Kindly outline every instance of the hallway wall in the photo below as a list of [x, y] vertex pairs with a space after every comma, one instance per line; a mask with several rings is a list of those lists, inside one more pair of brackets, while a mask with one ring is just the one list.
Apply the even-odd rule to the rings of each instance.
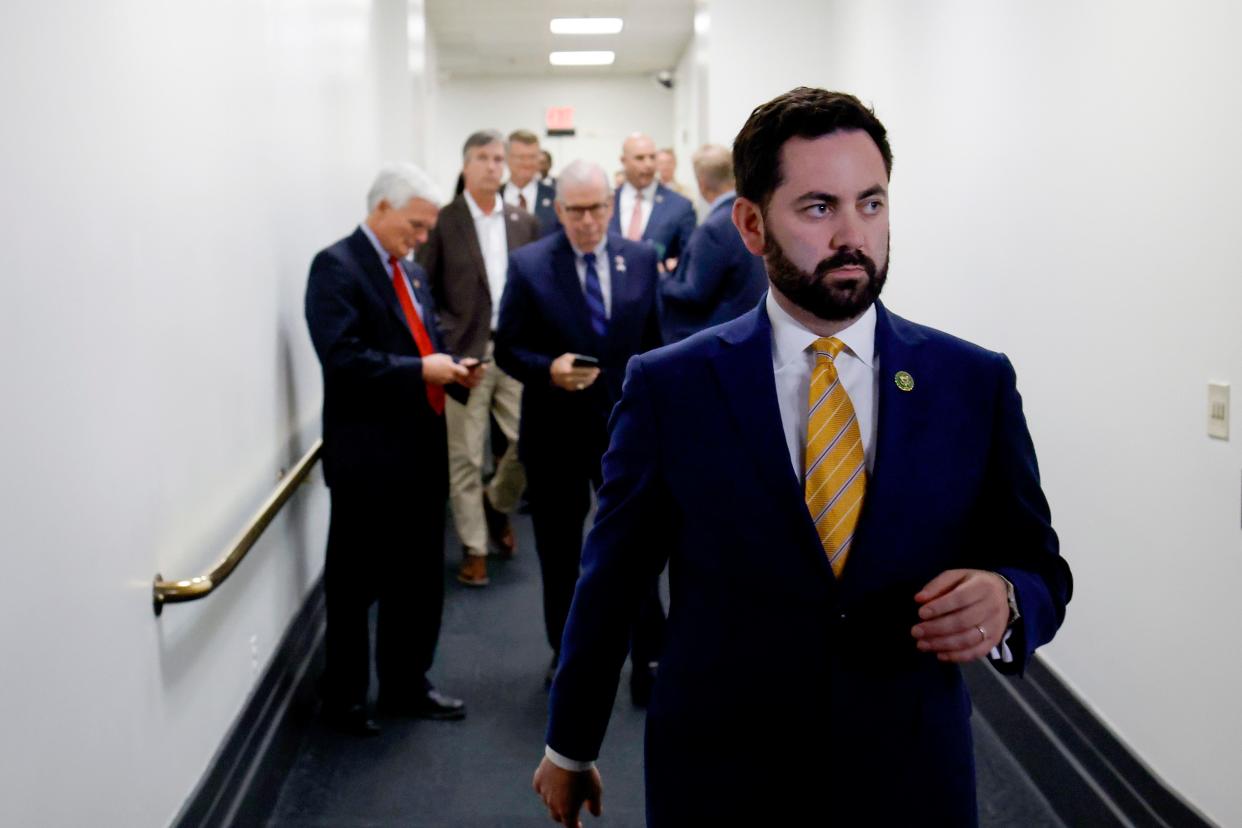
[[1060, 639], [1044, 651], [1048, 661], [1169, 785], [1221, 824], [1242, 824], [1242, 799], [1237, 794], [1238, 745], [1242, 742], [1242, 666], [1235, 657], [1235, 591], [1242, 578], [1239, 484], [1242, 448], [1236, 415], [1229, 443], [1206, 437], [1206, 383], [1242, 379], [1242, 254], [1236, 244], [1242, 171], [1241, 56], [1234, 43], [1242, 8], [1215, 0], [1180, 5], [1169, 0], [1070, 2], [770, 0], [761, 14], [742, 0], [711, 0], [710, 139], [730, 144], [752, 107], [798, 84], [850, 90], [873, 104], [889, 130], [895, 157], [892, 191], [893, 267], [885, 299], [895, 311], [1008, 353], [1016, 366], [1054, 518], [1076, 577], [1076, 594]]
[[51, 4], [20, 0], [0, 6], [0, 165], [3, 261], [0, 282], [0, 376], [5, 377], [0, 423], [0, 508], [6, 575], [0, 582], [0, 649], [4, 654], [0, 825], [163, 826], [173, 819], [205, 770], [321, 567], [328, 505], [321, 482], [302, 490], [220, 592], [199, 603], [168, 607], [158, 621], [151, 614], [151, 583], [156, 571], [175, 579], [205, 572], [288, 467], [319, 434], [320, 378], [301, 312], [307, 267], [315, 251], [348, 232], [363, 217], [365, 192], [380, 161], [409, 157], [425, 85], [411, 59], [407, 29], [421, 20], [422, 0], [324, 0], [318, 3], [168, 0]]
[[[495, 128], [506, 135], [516, 128], [528, 128], [540, 136], [541, 146], [553, 153], [554, 175], [572, 160], [582, 158], [600, 163], [609, 175], [620, 168], [621, 143], [634, 130], [649, 133], [659, 148], [673, 143], [673, 93], [659, 85], [651, 76], [623, 76], [543, 77], [465, 77], [444, 79], [438, 86], [435, 136], [429, 164], [432, 176], [450, 192], [461, 169], [461, 148], [469, 134], [479, 129]], [[574, 106], [577, 135], [564, 137], [545, 136], [545, 109], [554, 106]]]

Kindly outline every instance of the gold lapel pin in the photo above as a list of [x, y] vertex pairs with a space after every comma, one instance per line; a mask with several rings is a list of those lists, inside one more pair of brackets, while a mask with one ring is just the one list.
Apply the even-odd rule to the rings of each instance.
[[914, 380], [911, 374], [903, 370], [896, 373], [894, 377], [894, 381], [896, 385], [901, 391], [908, 392], [913, 390], [914, 386]]
[[417, 279], [415, 279], [414, 281], [413, 279], [413, 284], [416, 289], [420, 289], [421, 287], [421, 281]]

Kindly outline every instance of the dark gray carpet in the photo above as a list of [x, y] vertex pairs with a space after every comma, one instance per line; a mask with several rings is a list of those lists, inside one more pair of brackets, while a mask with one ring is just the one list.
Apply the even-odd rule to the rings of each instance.
[[[515, 828], [553, 825], [529, 784], [542, 752], [546, 705], [543, 677], [550, 656], [542, 626], [539, 572], [528, 518], [517, 519], [520, 549], [513, 561], [489, 560], [492, 584], [479, 590], [462, 587], [452, 578], [460, 547], [450, 532], [446, 570], [446, 606], [438, 656], [430, 679], [444, 692], [466, 699], [469, 715], [461, 722], [381, 721], [385, 731], [376, 738], [361, 740], [344, 737], [315, 723], [308, 727], [298, 760], [284, 783], [270, 825], [274, 828], [396, 826], [411, 828]], [[643, 713], [629, 705], [627, 676], [623, 676], [600, 765], [604, 781], [604, 815], [600, 820], [584, 817], [586, 826], [643, 826], [642, 740]], [[975, 718], [981, 823], [986, 826], [1061, 827], [1061, 823], [985, 723]]]

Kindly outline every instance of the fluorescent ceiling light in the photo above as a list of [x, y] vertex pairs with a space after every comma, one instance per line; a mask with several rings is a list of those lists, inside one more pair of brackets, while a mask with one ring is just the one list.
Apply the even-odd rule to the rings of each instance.
[[549, 53], [549, 61], [551, 65], [560, 66], [593, 66], [612, 65], [615, 60], [615, 52], [611, 51], [557, 51]]
[[623, 28], [623, 20], [619, 18], [555, 18], [550, 21], [550, 31], [554, 34], [616, 34], [621, 32]]

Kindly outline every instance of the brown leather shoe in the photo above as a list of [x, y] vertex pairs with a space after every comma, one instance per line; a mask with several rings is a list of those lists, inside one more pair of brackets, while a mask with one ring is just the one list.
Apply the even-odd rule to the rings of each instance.
[[497, 510], [491, 505], [489, 499], [484, 495], [483, 502], [484, 510], [489, 536], [489, 540], [501, 557], [508, 559], [514, 556], [517, 548], [516, 537], [508, 515]]
[[466, 586], [481, 587], [488, 585], [490, 581], [487, 572], [486, 557], [466, 554], [457, 575], [457, 580]]

